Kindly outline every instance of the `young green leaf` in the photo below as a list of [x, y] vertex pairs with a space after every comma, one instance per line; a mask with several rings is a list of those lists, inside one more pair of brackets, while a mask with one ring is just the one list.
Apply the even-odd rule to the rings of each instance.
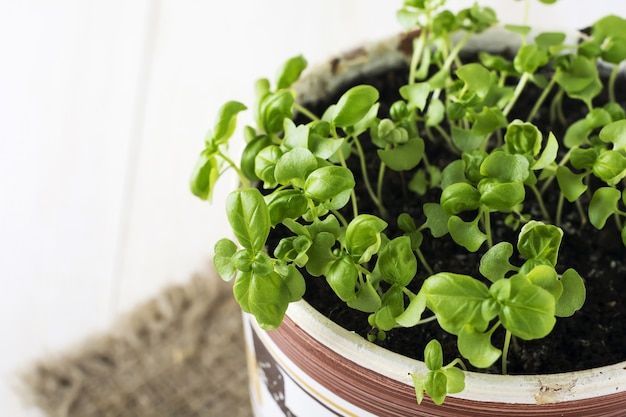
[[410, 170], [417, 166], [422, 159], [425, 147], [424, 140], [420, 138], [414, 138], [403, 144], [397, 145], [392, 149], [378, 150], [377, 152], [381, 160], [390, 168], [396, 171], [405, 171]]
[[519, 154], [511, 154], [496, 151], [488, 155], [484, 160], [480, 167], [480, 172], [483, 176], [497, 179], [502, 182], [523, 182], [528, 178], [529, 172], [529, 163], [528, 159]]
[[247, 178], [252, 181], [258, 181], [260, 180], [255, 171], [255, 163], [256, 157], [262, 149], [266, 148], [272, 144], [271, 138], [267, 135], [260, 135], [247, 143], [242, 153], [240, 165], [242, 171]]
[[277, 273], [273, 272], [266, 275], [260, 275], [252, 272], [249, 285], [248, 300], [248, 305], [250, 309], [250, 313], [254, 315], [262, 329], [268, 330], [275, 329], [280, 326], [289, 303], [290, 295], [286, 287], [285, 282]]
[[273, 227], [282, 222], [287, 218], [296, 219], [304, 214], [308, 208], [308, 203], [302, 192], [303, 191], [292, 189], [283, 189], [272, 193], [265, 197], [266, 203], [269, 211], [271, 226]]
[[592, 225], [598, 229], [602, 229], [610, 216], [618, 210], [617, 205], [621, 197], [621, 192], [615, 188], [609, 187], [601, 187], [595, 191], [589, 205], [588, 212], [589, 210], [589, 220]]
[[384, 280], [389, 283], [401, 286], [405, 286], [409, 284], [414, 277], [417, 271], [417, 261], [411, 247], [411, 239], [407, 236], [402, 236], [392, 240], [382, 248], [379, 255], [378, 262], [379, 268]]
[[350, 256], [345, 255], [330, 264], [325, 274], [327, 282], [340, 299], [345, 302], [352, 300], [356, 297], [356, 286], [358, 274], [356, 266], [351, 258]]
[[532, 220], [523, 226], [519, 234], [517, 248], [520, 254], [527, 259], [545, 259], [553, 266], [557, 264], [558, 253], [563, 234], [562, 229], [550, 224], [545, 224], [541, 222]]
[[248, 188], [235, 191], [228, 195], [226, 205], [227, 215], [229, 222], [238, 241], [245, 248], [255, 251], [262, 251], [270, 231], [270, 218], [268, 209], [263, 197], [257, 189], [253, 188]]
[[397, 324], [403, 327], [412, 327], [418, 324], [424, 311], [426, 307], [426, 298], [423, 292], [420, 291], [417, 295], [410, 297], [409, 303], [404, 312], [397, 316], [395, 320]]
[[383, 220], [373, 215], [367, 214], [360, 214], [351, 221], [346, 230], [345, 242], [346, 248], [356, 263], [361, 263], [368, 262], [373, 255], [378, 252], [381, 245], [381, 232], [387, 227], [387, 223]]
[[502, 351], [492, 345], [491, 340], [492, 332], [479, 332], [470, 324], [466, 324], [461, 330], [458, 335], [458, 345], [459, 353], [465, 358], [467, 358], [472, 365], [478, 368], [489, 368], [501, 356]]
[[605, 142], [614, 144], [613, 150], [619, 150], [626, 151], [626, 120], [617, 120], [603, 127], [599, 134], [600, 139]]
[[609, 185], [614, 186], [618, 184], [626, 175], [626, 157], [621, 152], [613, 150], [606, 150], [601, 152], [596, 159], [592, 168], [593, 174], [597, 177], [601, 179]]
[[224, 281], [230, 281], [235, 277], [237, 270], [233, 265], [231, 259], [237, 250], [236, 244], [229, 239], [225, 238], [221, 238], [214, 246], [214, 255], [213, 262], [216, 270]]
[[443, 272], [432, 275], [423, 282], [422, 290], [426, 298], [427, 307], [434, 312], [441, 327], [446, 331], [453, 334], [458, 334], [466, 323], [472, 323], [474, 327], [482, 330], [486, 329], [487, 323], [482, 316], [481, 309], [483, 301], [490, 298], [489, 292], [485, 284], [469, 276], [452, 273]]
[[203, 151], [199, 156], [191, 175], [189, 184], [191, 192], [196, 196], [203, 200], [211, 200], [214, 187], [219, 175], [219, 167], [215, 155], [207, 152]]
[[440, 204], [432, 203], [425, 203], [423, 207], [424, 214], [426, 215], [426, 221], [422, 226], [430, 229], [432, 235], [436, 238], [444, 236], [448, 233], [448, 220], [450, 216], [443, 208]]
[[240, 112], [248, 108], [240, 102], [233, 101], [229, 101], [222, 106], [219, 111], [218, 116], [213, 132], [213, 136], [210, 140], [212, 144], [219, 145], [227, 142], [234, 132], [236, 125], [236, 115]]
[[284, 90], [266, 96], [260, 104], [260, 110], [261, 126], [264, 132], [271, 134], [275, 134], [283, 130], [284, 122], [285, 119], [291, 119], [293, 116], [294, 97], [290, 91]]
[[490, 72], [485, 67], [478, 63], [470, 63], [462, 66], [457, 69], [456, 73], [459, 78], [464, 81], [466, 87], [470, 90], [476, 93], [479, 98], [484, 99], [488, 93], [491, 86], [490, 79]]
[[379, 93], [374, 87], [366, 85], [362, 85], [353, 87], [344, 93], [339, 100], [334, 111], [333, 121], [336, 126], [344, 128], [354, 125], [367, 115], [370, 109], [379, 98]]
[[480, 194], [478, 190], [470, 184], [464, 182], [460, 182], [449, 185], [444, 189], [440, 198], [440, 204], [446, 213], [451, 214], [457, 214], [464, 211], [473, 210], [477, 209], [480, 205]]
[[431, 89], [428, 83], [422, 82], [424, 83], [416, 83], [403, 86], [399, 89], [400, 95], [408, 102], [409, 108], [414, 109], [416, 108], [423, 112]]
[[556, 174], [558, 184], [565, 198], [570, 202], [576, 201], [587, 189], [587, 185], [583, 181], [587, 174], [585, 173], [577, 174], [573, 173], [570, 169], [561, 165], [557, 167]]
[[352, 190], [355, 184], [355, 181], [352, 172], [346, 168], [332, 165], [321, 167], [312, 172], [307, 178], [304, 185], [305, 196], [316, 201], [321, 202], [327, 201], [343, 192]]
[[372, 313], [379, 309], [381, 305], [381, 299], [378, 293], [369, 280], [368, 280], [360, 286], [356, 294], [356, 298], [353, 299], [347, 302], [348, 306], [359, 311], [368, 313]]
[[525, 189], [523, 183], [519, 182], [502, 182], [496, 179], [486, 178], [479, 182], [478, 186], [478, 190], [481, 196], [479, 202], [493, 210], [505, 213], [513, 211], [518, 205], [524, 201], [525, 195]]
[[505, 275], [509, 272], [516, 269], [513, 265], [510, 264], [510, 259], [513, 254], [513, 245], [508, 242], [500, 242], [489, 249], [481, 258], [479, 268], [480, 273], [492, 282], [505, 278]]
[[307, 66], [307, 62], [305, 58], [301, 55], [290, 58], [287, 60], [283, 66], [279, 71], [277, 78], [277, 88], [281, 89], [290, 87], [294, 82], [298, 80], [301, 74]]
[[456, 243], [464, 247], [471, 252], [476, 252], [488, 238], [478, 227], [478, 216], [474, 221], [466, 222], [457, 216], [453, 215], [448, 219], [448, 229], [451, 236]]
[[299, 188], [303, 188], [307, 176], [318, 167], [317, 159], [308, 149], [297, 147], [286, 152], [277, 160], [274, 172], [275, 179], [279, 184], [286, 185], [291, 184]]
[[542, 338], [549, 334], [553, 328], [556, 321], [555, 316], [555, 299], [551, 294], [542, 288], [531, 283], [525, 275], [517, 274], [509, 279], [510, 283], [510, 296], [507, 300], [503, 302], [502, 310], [499, 316], [504, 327], [514, 335], [522, 339], [527, 340]]
[[563, 292], [556, 305], [555, 315], [559, 317], [570, 317], [583, 306], [586, 298], [586, 291], [583, 278], [573, 269], [566, 270], [561, 277], [561, 282], [563, 286]]

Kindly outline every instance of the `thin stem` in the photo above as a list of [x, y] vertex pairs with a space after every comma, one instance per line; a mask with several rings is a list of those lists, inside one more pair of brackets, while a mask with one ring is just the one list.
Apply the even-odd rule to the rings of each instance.
[[556, 78], [552, 77], [548, 85], [543, 91], [528, 115], [527, 120], [532, 121], [539, 109], [543, 104], [548, 95], [553, 87], [556, 83]]
[[344, 217], [339, 211], [335, 210], [331, 210], [331, 213], [339, 220], [342, 225], [347, 227], [348, 225], [348, 223]]
[[489, 248], [493, 247], [493, 242], [491, 226], [490, 212], [488, 210], [484, 210], [482, 214], [482, 216], [483, 224], [485, 228], [485, 232], [487, 236], [487, 243]]
[[502, 357], [502, 374], [505, 375], [507, 374], [507, 361], [508, 353], [512, 335], [510, 331], [506, 330], [504, 343]]
[[425, 324], [433, 321], [436, 320], [437, 317], [434, 315], [433, 316], [423, 319], [419, 320], [416, 324], [417, 325]]
[[373, 189], [369, 180], [367, 173], [367, 168], [365, 159], [365, 155], [359, 140], [355, 136], [354, 141], [356, 146], [359, 158], [362, 174], [367, 191], [370, 196], [375, 204], [378, 208], [383, 218], [387, 218], [388, 214], [386, 209], [378, 198]]
[[377, 192], [376, 190], [378, 200], [382, 202], [382, 194], [384, 179], [384, 177], [386, 165], [381, 161], [379, 169], [379, 172], [377, 182]]
[[243, 187], [247, 188], [251, 186], [250, 182], [244, 174], [242, 170], [226, 155], [222, 152], [218, 150], [218, 155], [225, 161], [226, 161], [228, 165], [236, 171], [241, 182]]
[[[354, 187], [351, 191], [351, 199], [353, 211], [353, 216], [356, 217], [358, 216], [358, 207], [355, 189], [354, 191]], [[338, 158], [339, 156], [340, 164], [345, 168], [347, 168], [347, 165], [341, 149], [337, 152]], [[336, 133], [334, 135], [336, 138]]]
[[506, 118], [510, 112], [518, 99], [521, 95], [529, 79], [531, 74], [527, 72], [524, 72], [521, 77], [515, 89], [512, 97], [503, 111], [503, 114]]
[[556, 219], [555, 224], [560, 227], [561, 225], [561, 221], [562, 213], [564, 202], [564, 195], [562, 192], [559, 194], [559, 198], [557, 206]]
[[429, 275], [433, 275], [433, 270], [427, 261], [421, 250], [418, 247], [415, 251], [416, 254], [421, 263], [427, 271]]
[[538, 203], [543, 216], [544, 216], [544, 220], [548, 221], [549, 222], [550, 220], [550, 216], [547, 210], [543, 199], [541, 193], [538, 188], [534, 185], [530, 187], [533, 192], [534, 193]]
[[608, 87], [609, 101], [612, 102], [616, 102], [615, 89], [615, 85], [618, 73], [619, 73], [619, 65], [614, 65], [609, 78], [608, 83]]
[[425, 44], [427, 28], [422, 28], [419, 38], [415, 39], [413, 42], [413, 52], [411, 60], [409, 78], [409, 84], [413, 84], [415, 83], [417, 68], [422, 56]]
[[313, 121], [316, 121], [321, 120], [317, 116], [308, 109], [300, 104], [296, 102], [295, 104], [294, 102], [294, 107], [297, 111], [301, 113]]
[[445, 367], [445, 368], [449, 368], [458, 364], [464, 371], [467, 371], [467, 367], [466, 366], [462, 360], [458, 358], [457, 358]]

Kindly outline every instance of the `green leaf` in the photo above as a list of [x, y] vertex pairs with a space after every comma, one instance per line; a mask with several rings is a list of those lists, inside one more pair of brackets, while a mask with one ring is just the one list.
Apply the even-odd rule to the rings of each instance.
[[226, 203], [227, 216], [230, 224], [237, 239], [244, 248], [255, 251], [262, 251], [270, 231], [270, 218], [268, 209], [263, 197], [259, 191], [255, 188], [249, 188], [232, 192], [228, 197]]
[[282, 222], [287, 218], [296, 219], [303, 215], [308, 210], [308, 204], [306, 199], [300, 190], [288, 189], [276, 191], [265, 197], [266, 203], [268, 207], [270, 218], [272, 228], [273, 227]]
[[441, 327], [446, 331], [453, 334], [458, 334], [466, 323], [471, 323], [475, 327], [482, 330], [486, 329], [487, 323], [482, 316], [481, 309], [483, 301], [491, 297], [485, 284], [469, 276], [444, 272], [432, 275], [423, 282], [422, 290], [426, 298], [427, 307], [434, 312]]
[[448, 226], [449, 232], [454, 241], [471, 252], [476, 252], [487, 239], [487, 236], [479, 229], [477, 219], [467, 223], [457, 216], [451, 216], [448, 221]]
[[392, 149], [380, 150], [377, 151], [380, 158], [388, 167], [396, 171], [405, 171], [413, 169], [421, 161], [424, 154], [424, 140], [420, 138], [414, 138], [403, 144], [397, 145]]
[[513, 247], [511, 243], [507, 242], [500, 242], [489, 249], [481, 258], [479, 268], [480, 273], [492, 282], [505, 278], [505, 274], [517, 268], [510, 264], [510, 259], [513, 254]]
[[423, 112], [431, 89], [428, 83], [422, 82], [424, 83], [416, 83], [403, 86], [399, 89], [401, 97], [405, 99], [408, 103], [410, 108], [414, 109], [416, 108]]
[[441, 369], [443, 365], [443, 351], [440, 343], [436, 340], [431, 340], [426, 346], [424, 350], [424, 362], [426, 366], [429, 370], [434, 371]]
[[609, 185], [613, 186], [618, 184], [626, 175], [626, 156], [622, 155], [619, 151], [609, 150], [605, 150], [599, 154], [599, 155], [596, 159], [592, 168], [594, 175], [606, 182]]
[[554, 297], [555, 301], [559, 300], [563, 292], [563, 285], [559, 279], [556, 271], [553, 266], [543, 264], [534, 266], [527, 274], [527, 277], [531, 283], [540, 287], [549, 292]]
[[462, 66], [457, 69], [456, 74], [461, 80], [463, 80], [467, 88], [476, 93], [481, 99], [485, 98], [491, 86], [490, 79], [490, 72], [485, 67], [478, 63], [470, 63]]
[[504, 138], [507, 151], [511, 154], [518, 154], [533, 157], [539, 153], [541, 149], [542, 136], [541, 133], [537, 127], [531, 123], [515, 120], [508, 125]]
[[266, 135], [260, 135], [247, 143], [242, 153], [240, 165], [242, 171], [247, 178], [252, 181], [259, 181], [260, 179], [255, 172], [255, 160], [260, 151], [272, 144], [271, 138]]
[[626, 120], [618, 120], [604, 126], [600, 132], [599, 136], [602, 141], [615, 144], [613, 150], [626, 150]]
[[585, 185], [583, 181], [587, 174], [585, 173], [577, 174], [573, 173], [570, 169], [565, 166], [559, 165], [556, 171], [557, 181], [564, 196], [569, 202], [575, 202], [587, 189], [587, 185]]
[[418, 324], [424, 311], [426, 307], [426, 298], [423, 292], [420, 291], [417, 295], [411, 297], [408, 305], [402, 314], [398, 315], [395, 320], [397, 324], [403, 327], [412, 327]]
[[427, 219], [423, 226], [430, 229], [432, 235], [436, 238], [442, 237], [448, 233], [448, 220], [450, 216], [443, 208], [440, 204], [432, 203], [425, 203], [422, 208]]
[[335, 197], [343, 192], [352, 190], [355, 184], [354, 176], [349, 169], [343, 167], [331, 165], [318, 168], [309, 175], [304, 183], [305, 196], [319, 202], [323, 202]]
[[455, 127], [451, 127], [451, 134], [452, 140], [455, 146], [460, 150], [464, 152], [478, 150], [486, 138], [486, 135], [478, 135], [473, 132], [472, 131]]
[[558, 148], [558, 142], [554, 134], [551, 131], [548, 136], [548, 140], [544, 149], [539, 158], [535, 160], [532, 166], [532, 170], [540, 170], [545, 168], [555, 161], [557, 156]]
[[446, 110], [444, 103], [440, 99], [436, 98], [431, 100], [428, 106], [425, 119], [425, 124], [430, 127], [438, 125], [443, 121]]
[[283, 66], [279, 71], [277, 78], [277, 88], [281, 89], [290, 87], [294, 82], [298, 80], [301, 74], [306, 67], [307, 63], [306, 59], [301, 55], [290, 58], [287, 60]]
[[263, 130], [269, 134], [275, 134], [281, 132], [283, 129], [285, 119], [291, 119], [293, 116], [293, 110], [294, 98], [291, 92], [286, 90], [267, 95], [262, 101], [260, 107], [261, 125]]
[[575, 148], [571, 150], [570, 158], [571, 164], [574, 168], [579, 169], [591, 169], [595, 163], [598, 156], [598, 150], [594, 147], [592, 148]]
[[382, 295], [381, 306], [375, 313], [374, 316], [375, 327], [386, 332], [392, 329], [396, 326], [396, 317], [403, 313], [404, 309], [404, 296], [401, 286], [393, 285]]
[[480, 181], [478, 185], [478, 190], [481, 196], [479, 202], [493, 210], [505, 213], [513, 211], [518, 205], [524, 201], [525, 197], [525, 189], [523, 183], [519, 182], [501, 182], [495, 179], [487, 178]]
[[566, 270], [561, 277], [561, 282], [563, 286], [563, 292], [556, 305], [555, 315], [559, 317], [570, 317], [583, 306], [586, 298], [586, 291], [583, 278], [573, 269]]
[[464, 211], [475, 210], [480, 206], [480, 194], [478, 190], [470, 184], [463, 182], [459, 182], [449, 185], [444, 189], [440, 198], [441, 207], [449, 214], [457, 214]]
[[417, 272], [417, 261], [411, 247], [411, 239], [407, 236], [401, 236], [390, 241], [380, 252], [378, 260], [379, 268], [384, 280], [389, 283], [401, 286], [405, 286], [409, 284]]
[[387, 223], [383, 220], [373, 215], [367, 214], [360, 214], [351, 221], [346, 230], [345, 243], [348, 251], [357, 264], [368, 262], [373, 255], [378, 252], [381, 245], [381, 232], [387, 227]]
[[356, 294], [356, 298], [353, 299], [347, 302], [348, 306], [359, 311], [370, 313], [374, 312], [380, 308], [381, 304], [381, 300], [379, 295], [375, 288], [372, 285], [368, 279], [367, 281], [360, 286]]
[[356, 286], [358, 274], [356, 266], [353, 261], [349, 256], [343, 256], [330, 264], [325, 274], [327, 282], [340, 299], [345, 302], [352, 300], [356, 298]]
[[236, 117], [239, 112], [248, 109], [245, 105], [239, 102], [233, 101], [229, 101], [220, 108], [215, 126], [213, 130], [213, 136], [210, 143], [217, 145], [227, 142], [234, 132], [236, 125]]
[[483, 176], [500, 180], [502, 182], [523, 182], [528, 178], [529, 172], [529, 164], [528, 159], [518, 154], [508, 154], [504, 152], [493, 152], [486, 157], [480, 167], [480, 172]]
[[504, 301], [500, 315], [500, 319], [504, 327], [514, 335], [524, 340], [529, 340], [542, 338], [549, 334], [553, 328], [556, 321], [554, 316], [555, 312], [555, 301], [553, 296], [548, 292], [542, 288], [532, 284], [524, 275], [519, 274], [510, 278], [511, 287], [509, 300]]
[[254, 162], [254, 168], [256, 176], [263, 181], [267, 187], [273, 187], [276, 185], [275, 170], [276, 164], [284, 152], [276, 145], [270, 145], [260, 150], [256, 156]]
[[415, 390], [417, 402], [419, 406], [423, 400], [424, 396], [426, 378], [425, 376], [411, 373], [410, 375], [412, 379]]
[[462, 392], [465, 388], [465, 374], [461, 369], [454, 367], [445, 367], [443, 370], [447, 377], [447, 390], [448, 394], [452, 394]]
[[343, 94], [337, 103], [333, 119], [335, 125], [342, 128], [354, 125], [359, 122], [362, 118], [366, 116], [370, 109], [379, 98], [379, 93], [374, 87], [366, 85], [359, 85], [351, 88]]
[[248, 297], [248, 304], [250, 309], [250, 313], [255, 316], [260, 326], [266, 330], [276, 329], [280, 326], [289, 303], [290, 296], [283, 279], [277, 273], [273, 272], [267, 275], [251, 274]]
[[238, 303], [243, 311], [252, 314], [251, 309], [249, 303], [249, 294], [250, 286], [252, 278], [252, 272], [248, 271], [249, 272], [244, 272], [238, 275], [235, 281], [233, 288], [233, 294]]
[[496, 107], [488, 107], [486, 106], [482, 108], [480, 113], [471, 112], [475, 120], [471, 130], [472, 135], [477, 138], [483, 136], [488, 135], [500, 128], [507, 126], [507, 121], [501, 110]]
[[562, 230], [556, 226], [549, 224], [545, 224], [538, 221], [531, 220], [523, 226], [519, 234], [517, 248], [520, 254], [526, 259], [545, 259], [554, 267], [557, 262], [559, 249], [563, 234]]
[[513, 64], [516, 70], [521, 73], [527, 73], [534, 74], [538, 68], [548, 63], [549, 57], [545, 49], [541, 49], [538, 45], [532, 44], [527, 44], [520, 47], [514, 59]]
[[214, 246], [214, 254], [213, 263], [217, 272], [224, 281], [230, 281], [235, 277], [237, 270], [233, 265], [231, 259], [237, 250], [236, 244], [229, 239], [225, 238], [221, 238]]
[[431, 398], [435, 404], [440, 405], [444, 403], [447, 392], [447, 377], [444, 371], [437, 371], [435, 372], [431, 372], [427, 375], [426, 379], [425, 388], [426, 392]]
[[309, 148], [312, 153], [317, 157], [323, 159], [328, 159], [338, 151], [346, 141], [344, 138], [339, 139], [327, 138], [314, 134], [311, 134], [309, 141]]
[[219, 175], [219, 167], [215, 155], [203, 151], [199, 156], [191, 175], [189, 184], [191, 192], [196, 196], [203, 200], [211, 200], [214, 187]]
[[535, 37], [535, 42], [539, 47], [544, 49], [548, 49], [555, 46], [559, 46], [563, 44], [566, 38], [565, 34], [561, 32], [545, 32], [541, 33]]
[[501, 356], [502, 351], [493, 346], [491, 342], [491, 332], [479, 332], [470, 324], [466, 324], [459, 333], [458, 338], [458, 346], [459, 352], [463, 357], [467, 358], [472, 365], [478, 368], [488, 368]]
[[595, 191], [589, 205], [588, 212], [589, 210], [589, 220], [592, 225], [598, 229], [602, 229], [610, 216], [618, 210], [617, 204], [621, 197], [621, 192], [615, 188], [609, 187], [601, 187]]
[[578, 55], [570, 56], [566, 65], [558, 65], [554, 77], [555, 80], [570, 97], [580, 99], [584, 101], [591, 107], [591, 100], [603, 89], [599, 76], [595, 59], [588, 58]]
[[276, 163], [274, 174], [276, 181], [280, 184], [285, 185], [292, 184], [300, 188], [303, 187], [307, 176], [318, 167], [317, 159], [308, 149], [298, 147], [288, 151], [281, 156]]

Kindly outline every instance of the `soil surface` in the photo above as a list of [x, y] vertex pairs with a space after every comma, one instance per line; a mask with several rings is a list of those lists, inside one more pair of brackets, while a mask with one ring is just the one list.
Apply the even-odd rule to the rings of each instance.
[[[587, 299], [582, 309], [569, 318], [558, 318], [554, 330], [544, 339], [532, 341], [516, 340], [509, 356], [508, 372], [514, 374], [542, 374], [586, 369], [615, 363], [626, 359], [626, 303], [622, 295], [626, 293], [626, 251], [621, 241], [619, 231], [610, 220], [601, 232], [589, 224], [581, 222], [575, 205], [565, 202], [562, 228], [565, 233], [561, 247], [557, 268], [561, 274], [566, 268], [573, 267], [584, 277], [587, 290]], [[305, 298], [311, 305], [340, 325], [365, 337], [372, 330], [367, 321], [368, 315], [346, 307], [330, 289], [323, 277], [315, 278], [302, 271], [307, 281], [307, 291]], [[434, 338], [439, 340], [444, 348], [444, 363], [460, 356], [456, 347], [456, 337], [443, 332], [434, 322], [408, 329], [398, 329], [387, 332], [387, 338], [380, 345], [395, 352], [421, 360], [425, 344]], [[411, 214], [418, 225], [423, 217], [421, 206], [428, 201], [439, 201], [440, 189], [434, 189], [422, 197], [408, 190], [407, 185], [412, 177], [410, 172], [400, 173], [387, 170], [385, 204], [394, 220], [402, 211]], [[430, 239], [421, 248], [435, 272], [445, 271], [462, 273], [480, 277], [477, 267], [472, 270], [467, 266], [476, 265], [485, 249], [473, 254], [462, 250], [447, 236], [437, 239]], [[381, 93], [380, 117], [386, 117], [390, 105], [400, 98], [397, 91], [406, 81], [407, 68], [399, 68], [359, 79], [351, 85], [366, 84], [375, 86]], [[356, 158], [350, 158], [349, 162], [357, 180], [356, 192], [360, 197], [360, 212], [378, 214], [366, 194]], [[509, 120], [526, 116], [542, 91], [530, 84]], [[558, 138], [563, 137], [564, 127], [550, 124], [548, 109], [542, 109], [533, 122], [545, 133], [553, 131]], [[454, 157], [446, 150], [427, 142], [428, 161], [443, 167]], [[587, 107], [580, 101], [564, 100], [563, 113], [570, 122], [583, 118]], [[503, 218], [493, 217], [492, 224], [495, 233], [494, 244], [505, 239], [516, 241], [517, 233], [503, 224]], [[544, 194], [553, 217], [559, 192], [555, 186]], [[340, 93], [322, 103], [310, 103], [306, 106], [320, 115], [328, 105], [336, 102]], [[365, 159], [369, 161], [368, 172], [373, 182], [378, 171], [378, 159], [374, 154]], [[270, 236], [269, 253], [286, 232], [278, 226]], [[626, 80], [620, 79], [621, 87], [617, 88], [620, 105], [626, 107]], [[532, 193], [528, 192], [524, 212], [535, 214], [539, 220], [538, 209], [530, 198]], [[415, 291], [427, 276], [423, 268], [418, 268]], [[494, 345], [501, 347], [504, 333], [497, 331], [493, 338]], [[365, 137], [362, 142], [367, 152], [376, 152], [374, 148]], [[495, 365], [483, 372], [500, 372], [500, 360]], [[386, 232], [390, 238], [402, 234], [390, 227]], [[513, 265], [521, 265], [522, 261], [512, 259]], [[345, 215], [348, 219], [351, 213], [346, 209]], [[605, 98], [597, 97], [599, 104]]]

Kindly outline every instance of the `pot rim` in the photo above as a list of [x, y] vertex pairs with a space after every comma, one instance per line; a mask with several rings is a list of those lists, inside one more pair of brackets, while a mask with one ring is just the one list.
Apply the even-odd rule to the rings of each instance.
[[[520, 404], [536, 404], [587, 399], [626, 392], [626, 360], [615, 364], [586, 370], [551, 374], [525, 375], [510, 375], [490, 374], [466, 371], [466, 388], [461, 393], [448, 395], [451, 397], [476, 401], [501, 402], [505, 398], [507, 403]], [[362, 367], [407, 385], [413, 386], [409, 373], [428, 373], [425, 363], [388, 350], [368, 341], [357, 334], [343, 328], [319, 312], [303, 299], [290, 305], [286, 314], [299, 327], [320, 343], [345, 358], [356, 363]]]

